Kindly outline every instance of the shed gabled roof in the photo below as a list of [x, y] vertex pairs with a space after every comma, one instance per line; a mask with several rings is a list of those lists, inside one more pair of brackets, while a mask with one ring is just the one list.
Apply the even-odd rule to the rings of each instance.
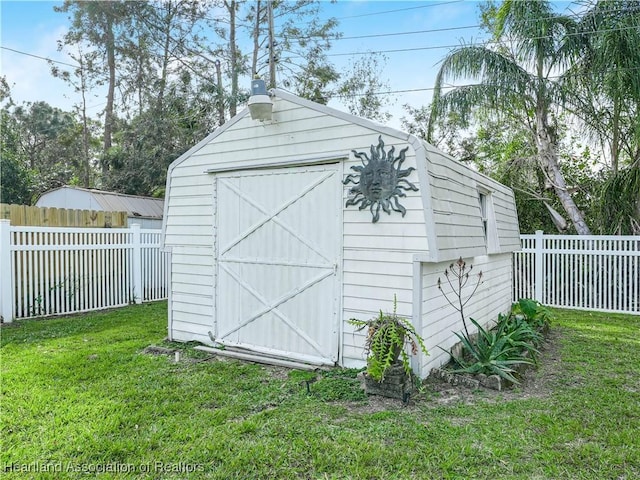
[[125, 211], [131, 217], [155, 218], [160, 219], [163, 217], [164, 205], [164, 199], [150, 197], [131, 195], [94, 189], [89, 189], [72, 186], [64, 186], [57, 189], [51, 190], [42, 195], [58, 190], [69, 189], [85, 192], [92, 197], [101, 208], [106, 211]]
[[[317, 103], [297, 96], [284, 90], [276, 88], [269, 91], [271, 95], [287, 101], [322, 113], [328, 115], [342, 119], [348, 122], [362, 126], [382, 134], [398, 138], [402, 138], [409, 142], [414, 141], [421, 141], [412, 135], [397, 129], [383, 125], [375, 121], [356, 116], [333, 108], [326, 105]], [[167, 178], [166, 195], [169, 195], [171, 172], [179, 165], [188, 158], [210, 143], [217, 137], [223, 134], [246, 116], [250, 115], [248, 107], [245, 106], [238, 114], [216, 129], [203, 139], [172, 162], [168, 168]]]

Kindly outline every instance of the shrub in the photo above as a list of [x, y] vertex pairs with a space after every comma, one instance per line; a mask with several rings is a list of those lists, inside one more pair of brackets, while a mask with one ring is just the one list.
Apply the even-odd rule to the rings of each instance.
[[512, 315], [523, 315], [528, 323], [537, 330], [543, 330], [549, 327], [550, 324], [553, 320], [553, 315], [550, 309], [549, 309], [537, 301], [530, 299], [521, 299], [514, 303], [511, 310]]

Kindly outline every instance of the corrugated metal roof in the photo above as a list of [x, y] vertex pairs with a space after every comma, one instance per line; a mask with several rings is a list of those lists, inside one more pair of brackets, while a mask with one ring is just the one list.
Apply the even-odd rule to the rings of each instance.
[[106, 211], [126, 211], [130, 216], [161, 219], [163, 217], [164, 203], [164, 199], [158, 198], [130, 195], [93, 189], [88, 189], [76, 187], [62, 187], [65, 188], [72, 188], [77, 190], [89, 192], [100, 206]]

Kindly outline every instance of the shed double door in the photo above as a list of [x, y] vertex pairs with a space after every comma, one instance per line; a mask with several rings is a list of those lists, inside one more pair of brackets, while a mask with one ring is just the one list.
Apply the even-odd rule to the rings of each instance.
[[224, 345], [238, 347], [262, 356], [290, 359], [309, 363], [334, 364], [338, 359], [339, 264], [341, 244], [341, 186], [337, 164], [247, 171], [218, 174], [216, 187], [217, 205], [216, 235], [217, 239], [216, 340]]

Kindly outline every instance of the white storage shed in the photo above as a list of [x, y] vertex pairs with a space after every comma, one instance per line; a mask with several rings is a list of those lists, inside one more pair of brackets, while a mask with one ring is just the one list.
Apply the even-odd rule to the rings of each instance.
[[273, 111], [270, 121], [253, 120], [247, 108], [172, 163], [168, 171], [163, 229], [164, 247], [172, 252], [168, 337], [178, 341], [196, 341], [209, 346], [224, 346], [226, 354], [275, 363], [284, 361], [315, 365], [364, 366], [364, 336], [348, 323], [349, 318], [368, 319], [381, 310], [391, 312], [396, 295], [398, 314], [411, 320], [424, 339], [431, 355], [418, 357], [414, 366], [423, 377], [449, 359], [437, 346], [447, 349], [458, 341], [453, 332], [463, 329], [458, 314], [443, 298], [436, 285], [448, 264], [462, 257], [484, 273], [483, 283], [466, 308], [467, 315], [488, 323], [511, 306], [512, 252], [520, 248], [517, 214], [512, 190], [473, 170], [412, 135], [276, 90], [272, 90]]

